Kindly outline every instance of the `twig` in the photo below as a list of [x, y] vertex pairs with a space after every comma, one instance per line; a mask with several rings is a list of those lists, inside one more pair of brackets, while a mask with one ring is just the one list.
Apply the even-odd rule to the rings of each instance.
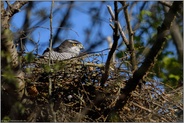
[[130, 46], [128, 41], [125, 35], [119, 22], [118, 21], [119, 31], [122, 38], [125, 43], [125, 44], [130, 51]]
[[[49, 42], [50, 44], [49, 44], [49, 67], [51, 64], [50, 62], [51, 62], [52, 37], [53, 38], [53, 35], [52, 35], [52, 10], [53, 10], [54, 2], [53, 0], [51, 5], [51, 10], [50, 10], [50, 41]], [[52, 93], [52, 83], [51, 83], [51, 80], [49, 79], [49, 96], [51, 96], [51, 93]], [[50, 77], [49, 77], [50, 78]]]
[[127, 8], [128, 7], [128, 3], [127, 5], [125, 1], [121, 1], [120, 3], [121, 3], [124, 9], [124, 13], [127, 25], [128, 29], [129, 37], [129, 42], [130, 44], [129, 45], [131, 53], [131, 59], [132, 67], [132, 71], [135, 71], [137, 69], [136, 56], [134, 50], [135, 50], [134, 47], [134, 41], [133, 37], [134, 33], [132, 30], [132, 28], [130, 24], [130, 19]]
[[107, 5], [108, 10], [111, 16], [112, 20], [115, 20], [115, 16], [112, 10], [111, 6]]
[[[53, 111], [54, 103], [52, 100], [52, 81], [50, 75], [49, 76], [49, 106], [51, 115], [54, 122], [56, 122], [56, 114], [54, 110]], [[52, 20], [53, 16], [52, 13], [54, 5], [54, 0], [52, 0], [51, 8], [50, 13], [50, 43], [49, 41], [50, 45], [49, 50], [50, 48], [49, 53], [49, 66], [51, 65], [50, 61], [51, 63], [51, 52], [50, 54], [52, 47], [52, 40], [53, 36], [52, 32], [53, 34], [52, 29]]]
[[[102, 76], [100, 83], [100, 86], [103, 87], [104, 87], [104, 85], [108, 77], [109, 73], [109, 69], [111, 61], [111, 59], [115, 51], [118, 44], [119, 37], [118, 30], [119, 30], [118, 23], [114, 23], [114, 27], [116, 27], [112, 30], [114, 30], [113, 38], [114, 42], [110, 51], [108, 55], [108, 56], [105, 66], [105, 70], [103, 71], [105, 71], [103, 75]], [[115, 14], [115, 21], [118, 22], [118, 5], [116, 0], [114, 3], [115, 10], [114, 8]]]
[[149, 112], [150, 114], [152, 111], [150, 109], [146, 108], [145, 107], [133, 102], [133, 100], [131, 103], [136, 106], [140, 108]]
[[158, 1], [159, 3], [170, 8], [172, 5], [169, 4], [169, 3], [162, 1]]
[[[118, 27], [120, 34], [122, 38], [125, 43], [125, 44], [129, 50], [129, 43], [123, 31], [122, 32], [122, 28], [121, 25], [119, 21], [115, 21], [118, 23]], [[113, 21], [115, 20], [115, 17], [113, 12], [111, 6], [107, 5], [108, 10], [110, 14]], [[115, 28], [111, 23], [110, 25], [113, 30]], [[119, 14], [119, 9], [118, 12]]]
[[50, 51], [51, 53], [52, 45], [52, 40], [53, 36], [52, 31], [52, 20], [53, 16], [52, 15], [52, 11], [54, 3], [54, 1], [52, 1], [52, 3], [50, 13], [50, 18], [49, 16], [50, 20], [50, 35], [49, 46], [49, 65], [50, 67], [51, 56], [50, 55], [51, 55]]

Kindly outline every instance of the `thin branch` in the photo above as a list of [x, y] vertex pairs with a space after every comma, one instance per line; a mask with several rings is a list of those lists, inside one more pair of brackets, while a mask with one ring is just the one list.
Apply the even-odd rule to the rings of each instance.
[[[56, 114], [53, 108], [54, 106], [54, 102], [52, 100], [52, 81], [50, 75], [49, 77], [49, 107], [52, 118], [52, 121], [56, 122]], [[49, 41], [50, 45], [49, 50], [50, 48], [49, 53], [49, 66], [52, 64], [50, 63], [51, 61], [51, 53], [50, 53], [52, 49], [52, 42], [53, 36], [52, 25], [53, 13], [52, 13], [54, 5], [54, 0], [52, 0], [51, 8], [50, 13], [50, 43]]]
[[[129, 43], [123, 31], [122, 32], [122, 28], [121, 25], [119, 21], [117, 21], [118, 25], [119, 32], [122, 38], [125, 43], [125, 44], [129, 50]], [[115, 16], [112, 10], [111, 6], [107, 5], [108, 10], [110, 14], [113, 21], [115, 20]], [[113, 30], [115, 28], [111, 23], [110, 25]], [[119, 8], [118, 12], [118, 14], [120, 10]]]
[[51, 53], [50, 53], [52, 49], [52, 45], [53, 39], [52, 41], [53, 37], [52, 24], [53, 13], [52, 10], [53, 12], [54, 0], [52, 0], [51, 8], [50, 13], [50, 18], [49, 16], [50, 20], [50, 34], [49, 47], [49, 65], [50, 67], [51, 58], [50, 60], [51, 56]]
[[118, 21], [119, 31], [122, 38], [125, 43], [125, 44], [129, 50], [130, 48], [129, 41], [127, 39], [125, 35], [119, 22]]
[[[108, 55], [108, 56], [105, 66], [104, 74], [102, 76], [100, 83], [101, 86], [103, 87], [109, 75], [109, 69], [111, 61], [111, 57], [112, 58], [118, 44], [119, 37], [118, 30], [119, 30], [118, 23], [114, 23], [114, 28], [115, 26], [114, 31], [113, 38], [114, 42], [110, 51]], [[115, 10], [114, 8], [115, 14], [115, 21], [118, 22], [118, 6], [117, 1], [114, 2], [114, 6]]]
[[[25, 52], [25, 45], [28, 41], [29, 39], [26, 38], [29, 32], [27, 30], [29, 29], [30, 23], [30, 19], [31, 11], [33, 4], [33, 2], [29, 2], [27, 7], [25, 11], [26, 11], [26, 15], [24, 20], [22, 28], [23, 28], [23, 31], [20, 32], [16, 38], [17, 39], [19, 40], [17, 40], [18, 48], [17, 46], [19, 53], [20, 54], [21, 54]], [[35, 43], [34, 40], [33, 43]], [[24, 31], [25, 30], [27, 31]]]
[[[52, 29], [52, 22], [53, 14], [52, 16], [53, 12], [52, 14], [54, 3], [54, 1], [52, 1], [50, 13], [50, 39], [49, 44], [50, 42], [49, 47], [49, 62], [48, 60], [49, 64], [50, 67], [51, 63], [51, 55], [52, 45], [52, 40], [53, 36], [52, 32], [53, 34]], [[52, 90], [52, 84], [50, 79], [49, 84], [49, 96], [51, 96]]]
[[132, 102], [131, 101], [132, 104], [140, 108], [149, 112], [150, 113], [153, 111], [149, 109], [136, 103]]
[[137, 68], [137, 63], [135, 62], [137, 62], [135, 53], [134, 44], [134, 38], [133, 37], [134, 33], [131, 26], [130, 21], [130, 19], [127, 8], [128, 6], [125, 1], [121, 1], [120, 3], [121, 3], [124, 9], [124, 13], [127, 25], [129, 36], [129, 42], [130, 44], [129, 45], [131, 53], [131, 59], [132, 67], [132, 71], [135, 71]]
[[111, 6], [107, 5], [108, 10], [111, 16], [112, 20], [115, 20], [115, 16], [112, 10]]
[[[107, 40], [109, 47], [109, 49], [111, 49], [113, 44], [113, 41], [110, 35], [109, 37], [108, 35]], [[112, 60], [114, 64], [115, 61], [116, 55], [117, 54], [113, 54]]]

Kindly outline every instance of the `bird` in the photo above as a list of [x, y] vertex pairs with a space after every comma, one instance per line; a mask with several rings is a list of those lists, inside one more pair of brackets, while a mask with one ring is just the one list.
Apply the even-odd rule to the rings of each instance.
[[[53, 60], [57, 60], [59, 61], [69, 59], [73, 57], [77, 57], [84, 48], [84, 46], [79, 41], [72, 39], [68, 39], [64, 40], [58, 47], [55, 48], [52, 48], [50, 52], [50, 59]], [[43, 53], [44, 58], [49, 59], [49, 48], [47, 48]]]

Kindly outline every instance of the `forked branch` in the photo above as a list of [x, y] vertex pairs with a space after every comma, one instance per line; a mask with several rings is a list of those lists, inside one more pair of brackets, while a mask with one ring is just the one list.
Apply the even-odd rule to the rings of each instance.
[[112, 58], [118, 44], [119, 36], [119, 32], [118, 34], [119, 27], [117, 21], [118, 23], [118, 5], [116, 0], [114, 3], [115, 10], [114, 8], [115, 14], [115, 20], [114, 27], [116, 27], [112, 30], [114, 30], [113, 38], [114, 42], [110, 51], [108, 55], [108, 56], [105, 66], [104, 75], [103, 73], [102, 78], [100, 82], [101, 87], [103, 87], [109, 75], [109, 69], [111, 61], [111, 57]]

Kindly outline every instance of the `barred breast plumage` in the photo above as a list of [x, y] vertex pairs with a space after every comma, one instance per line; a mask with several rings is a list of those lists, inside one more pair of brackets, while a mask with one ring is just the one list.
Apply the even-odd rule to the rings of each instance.
[[[79, 41], [71, 39], [68, 39], [66, 40], [59, 45], [58, 47], [54, 48], [50, 51], [50, 56], [51, 60], [61, 60], [70, 59], [70, 58], [78, 56], [80, 52], [84, 47], [83, 46]], [[49, 48], [48, 48], [44, 51], [43, 55], [45, 59], [46, 57], [48, 60], [49, 56]]]

